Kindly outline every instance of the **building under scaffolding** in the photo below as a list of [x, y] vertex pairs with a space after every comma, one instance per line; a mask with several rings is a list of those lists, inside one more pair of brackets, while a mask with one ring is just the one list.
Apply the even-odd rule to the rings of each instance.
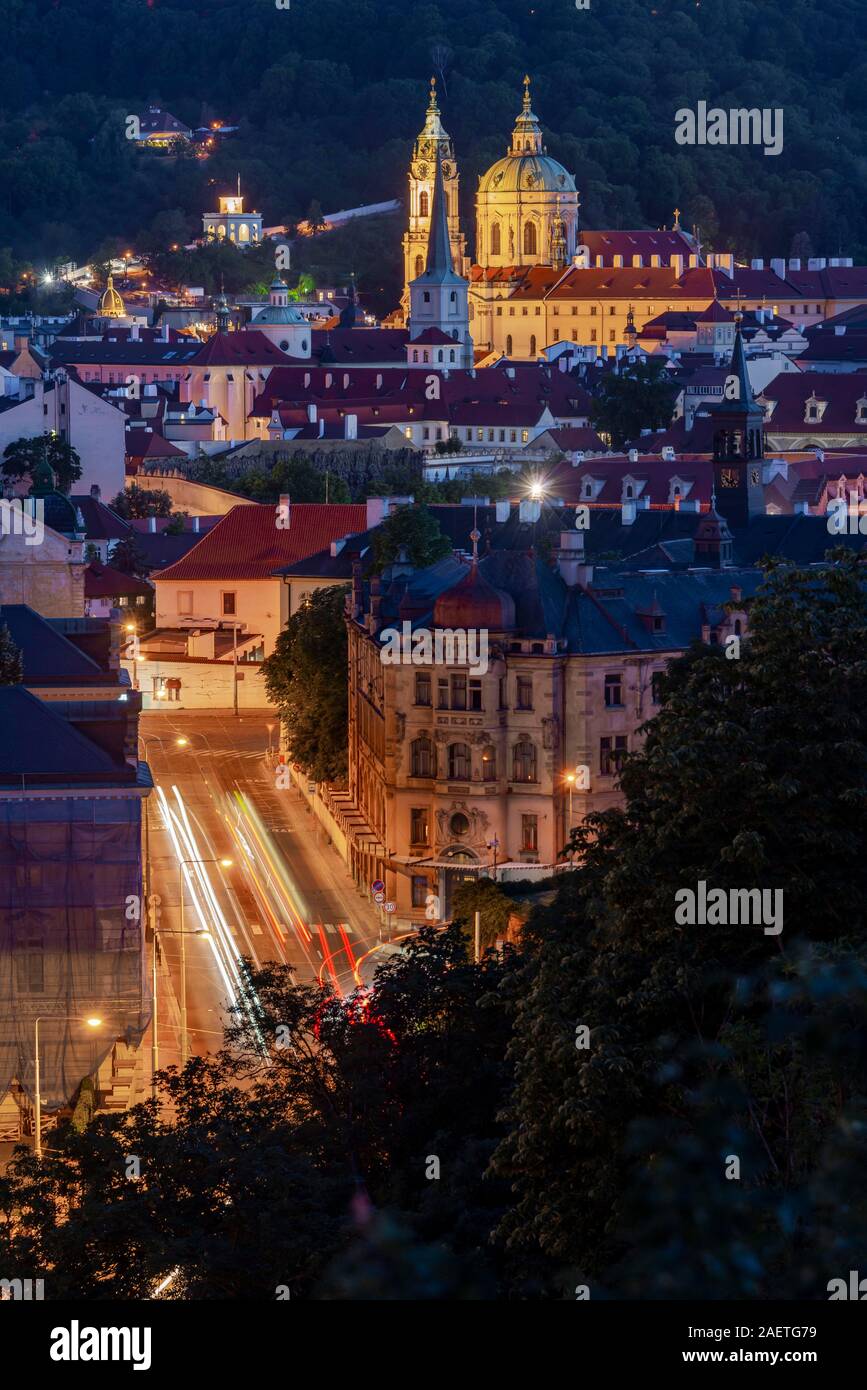
[[[22, 685], [0, 687], [0, 1138], [28, 1131], [34, 1088], [35, 1034], [38, 1017], [42, 1099], [45, 1113], [73, 1104], [83, 1078], [106, 1076], [106, 1061], [118, 1046], [123, 1054], [137, 1045], [149, 1020], [149, 998], [145, 988], [141, 832], [143, 801], [151, 788], [149, 769], [136, 758], [139, 695], [125, 688], [125, 674], [100, 671], [102, 685], [85, 692], [78, 683], [88, 672], [76, 669], [66, 684], [96, 698], [68, 700], [58, 687], [49, 702]], [[115, 684], [114, 699], [107, 699], [106, 680]], [[101, 1018], [99, 1028], [88, 1027], [86, 1017]], [[30, 609], [27, 615], [47, 627]]]

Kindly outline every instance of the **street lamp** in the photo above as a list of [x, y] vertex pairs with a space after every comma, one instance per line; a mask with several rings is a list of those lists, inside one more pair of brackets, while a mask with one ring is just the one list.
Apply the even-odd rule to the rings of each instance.
[[100, 1027], [103, 1019], [97, 1017], [74, 1015], [63, 1016], [51, 1014], [47, 1015], [37, 1016], [35, 1020], [35, 1157], [41, 1161], [42, 1155], [41, 1128], [41, 1097], [40, 1092], [41, 1084], [39, 1046], [39, 1023], [44, 1019], [56, 1019], [60, 1021], [84, 1021], [92, 1029]]
[[185, 940], [187, 935], [208, 936], [207, 931], [186, 932], [184, 928], [184, 869], [186, 865], [218, 864], [225, 868], [231, 867], [233, 861], [228, 858], [185, 858], [179, 861], [180, 921], [180, 929], [178, 933], [181, 941], [181, 1046], [182, 1064], [186, 1063], [188, 1054], [187, 999], [186, 960]]
[[570, 832], [572, 827], [573, 813], [573, 792], [576, 779], [575, 773], [566, 773], [565, 778], [569, 788], [569, 826]]

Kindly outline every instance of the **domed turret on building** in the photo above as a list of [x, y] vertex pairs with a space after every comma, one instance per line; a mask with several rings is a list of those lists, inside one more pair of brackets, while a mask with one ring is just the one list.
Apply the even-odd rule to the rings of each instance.
[[517, 119], [508, 153], [481, 177], [476, 201], [477, 213], [476, 262], [483, 267], [492, 267], [566, 263], [574, 253], [577, 237], [579, 199], [574, 178], [558, 161], [548, 155], [543, 143], [540, 123], [530, 104], [530, 78], [525, 77], [522, 109]]
[[42, 503], [42, 521], [51, 529], [70, 538], [84, 534], [85, 526], [81, 512], [68, 496], [58, 490], [54, 471], [45, 458], [33, 467], [29, 497]]
[[480, 573], [475, 557], [469, 570], [457, 583], [439, 595], [434, 606], [434, 624], [436, 628], [484, 629], [495, 632], [510, 630], [515, 627], [515, 603], [510, 595], [490, 584]]
[[288, 301], [289, 289], [279, 274], [271, 284], [269, 292], [269, 304], [257, 312], [252, 319], [250, 327], [261, 332], [288, 355], [297, 358], [310, 358], [311, 334], [310, 325], [299, 310]]
[[123, 299], [114, 286], [113, 275], [109, 273], [105, 290], [100, 298], [97, 312], [99, 317], [114, 319], [126, 318], [126, 310]]

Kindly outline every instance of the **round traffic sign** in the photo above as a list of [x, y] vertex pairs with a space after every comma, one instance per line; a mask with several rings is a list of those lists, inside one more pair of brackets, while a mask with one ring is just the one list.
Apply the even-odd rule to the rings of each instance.
[[374, 893], [381, 892], [384, 888], [384, 882], [378, 879], [373, 882], [372, 887]]
[[383, 891], [378, 891], [374, 893], [374, 901], [379, 904], [384, 903], [385, 899], [385, 895]]
[[385, 911], [389, 913], [393, 913], [396, 909], [396, 904], [392, 902], [387, 902], [389, 903], [385, 903]]

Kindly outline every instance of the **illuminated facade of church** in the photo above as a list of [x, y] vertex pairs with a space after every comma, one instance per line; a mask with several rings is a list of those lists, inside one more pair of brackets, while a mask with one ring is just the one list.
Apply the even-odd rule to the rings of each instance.
[[447, 211], [448, 233], [453, 270], [467, 280], [467, 337], [473, 341], [477, 361], [502, 355], [519, 359], [536, 359], [550, 344], [567, 340], [614, 352], [615, 345], [628, 343], [634, 317], [643, 322], [668, 309], [702, 310], [715, 295], [712, 274], [702, 266], [696, 242], [676, 221], [671, 231], [580, 234], [579, 197], [574, 176], [547, 152], [526, 76], [522, 101], [507, 152], [480, 177], [475, 201], [476, 225], [475, 261], [469, 260], [458, 216], [459, 170], [453, 141], [443, 124], [433, 81], [424, 127], [415, 142], [409, 175], [408, 226], [403, 239], [404, 287], [399, 318], [413, 330], [410, 287], [423, 273], [430, 241], [436, 165], [439, 160]]

